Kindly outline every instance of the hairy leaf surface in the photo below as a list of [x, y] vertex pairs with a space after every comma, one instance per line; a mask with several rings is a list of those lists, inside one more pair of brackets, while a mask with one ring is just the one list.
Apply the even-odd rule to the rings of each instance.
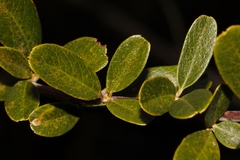
[[210, 130], [202, 130], [193, 133], [184, 138], [179, 146], [175, 152], [173, 160], [220, 160], [220, 152], [218, 144], [213, 134]]
[[0, 42], [5, 46], [14, 48], [20, 50], [24, 53], [25, 57], [29, 55], [32, 48], [40, 43], [41, 43], [41, 28], [39, 18], [34, 4], [32, 0], [0, 0]]
[[22, 79], [26, 79], [31, 77], [32, 73], [31, 69], [29, 66], [27, 58], [25, 57], [21, 51], [12, 48], [6, 47], [0, 47], [0, 67], [1, 67], [8, 72], [13, 76]]
[[108, 62], [108, 57], [106, 56], [107, 50], [106, 45], [104, 45], [104, 46], [99, 43], [96, 38], [88, 37], [82, 37], [68, 43], [65, 45], [63, 46], [70, 50], [78, 54], [84, 61], [84, 62], [96, 72], [100, 70], [106, 66]]
[[239, 84], [240, 78], [240, 70], [239, 72], [240, 64], [240, 36], [240, 25], [235, 25], [237, 26], [230, 26], [226, 31], [219, 35], [216, 41], [216, 44], [214, 48], [214, 56], [217, 67], [219, 72], [221, 76], [225, 82], [231, 89], [236, 95], [239, 99], [240, 97], [240, 82]]
[[170, 106], [171, 104], [174, 100], [176, 92], [176, 89], [174, 85], [168, 78], [162, 77], [157, 77], [146, 80], [145, 82], [144, 82], [139, 92], [139, 101], [141, 106], [144, 111], [151, 115], [155, 116], [159, 116], [169, 111]]
[[106, 103], [108, 104], [106, 104], [109, 111], [115, 116], [127, 122], [143, 126], [149, 123], [153, 120], [154, 117], [151, 116], [144, 112], [141, 108], [138, 101], [137, 100], [129, 99], [120, 99], [116, 100], [113, 100]]
[[192, 117], [199, 113], [201, 113], [205, 111], [211, 102], [212, 94], [211, 92], [205, 89], [197, 89], [185, 95], [179, 99], [175, 101], [171, 104], [169, 112], [171, 116], [175, 117], [173, 118], [184, 119], [190, 118]]
[[213, 49], [214, 43], [217, 33], [217, 25], [215, 21], [212, 17], [207, 17], [209, 16], [202, 15], [194, 21], [187, 34], [185, 39], [180, 58], [178, 64], [178, 72], [177, 77], [178, 75], [179, 93], [180, 91], [179, 96], [183, 90], [188, 87], [195, 83], [201, 76], [204, 72], [206, 68], [208, 65], [213, 53]]
[[225, 121], [218, 124], [214, 124], [213, 126], [213, 130], [215, 135], [219, 142], [223, 144], [225, 146], [232, 149], [240, 149], [240, 124], [236, 122], [230, 121]]
[[139, 76], [143, 69], [146, 63], [149, 54], [150, 48], [150, 43], [142, 37], [139, 35], [135, 35], [130, 37], [120, 44], [112, 58], [107, 72], [107, 78], [106, 86], [108, 91], [111, 92], [116, 92], [120, 91], [124, 89], [128, 86]]
[[75, 105], [68, 103], [62, 103], [58, 102], [60, 103], [54, 103], [46, 104], [42, 106], [39, 107], [32, 112], [29, 118], [30, 126], [32, 130], [33, 130], [35, 134], [46, 137], [53, 137], [60, 136], [64, 134], [73, 128], [76, 123], [78, 122], [79, 118], [78, 112]]
[[23, 81], [20, 81], [16, 83], [8, 94], [4, 104], [5, 105], [5, 109], [8, 115], [12, 120], [17, 122], [19, 121], [28, 120], [29, 116], [34, 109], [38, 107], [40, 103], [39, 100], [40, 95], [37, 89], [32, 83], [27, 80]]
[[51, 86], [64, 92], [76, 98], [88, 100], [96, 99], [101, 89], [100, 83], [96, 74], [92, 69], [87, 66], [80, 56], [73, 52], [65, 48], [58, 45], [52, 44], [41, 44], [43, 45], [36, 46], [31, 53], [30, 56], [29, 62], [32, 69], [39, 77]]

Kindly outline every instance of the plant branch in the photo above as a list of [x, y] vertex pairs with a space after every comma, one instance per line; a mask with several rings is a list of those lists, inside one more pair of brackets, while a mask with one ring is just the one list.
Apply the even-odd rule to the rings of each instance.
[[227, 111], [220, 117], [219, 121], [225, 121], [229, 120], [237, 122], [240, 122], [240, 111]]
[[55, 99], [60, 101], [74, 103], [84, 107], [92, 107], [90, 106], [101, 104], [101, 100], [100, 99], [89, 101], [87, 101], [75, 98], [63, 92], [51, 87], [41, 84], [34, 82], [32, 82], [39, 91], [39, 92], [41, 95], [46, 97]]

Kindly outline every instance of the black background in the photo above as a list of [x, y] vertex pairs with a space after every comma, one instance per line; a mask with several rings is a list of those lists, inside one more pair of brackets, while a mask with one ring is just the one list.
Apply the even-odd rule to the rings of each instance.
[[[96, 37], [102, 44], [106, 44], [108, 49], [108, 55], [110, 58], [118, 46], [123, 40], [134, 34], [140, 34], [148, 40], [151, 44], [151, 53], [146, 67], [177, 64], [182, 45], [186, 32], [194, 20], [200, 15], [205, 14], [214, 17], [218, 24], [218, 35], [231, 25], [240, 24], [240, 1], [236, 0], [229, 1], [217, 0], [210, 1], [208, 0], [183, 0], [179, 1], [175, 0], [117, 0], [113, 1], [107, 0], [34, 0], [37, 8], [42, 25], [43, 39], [43, 43], [54, 43], [62, 45], [70, 41], [79, 37], [86, 36]], [[80, 120], [72, 130], [63, 136], [54, 138], [46, 138], [35, 135], [31, 130], [28, 122], [22, 122], [16, 123], [12, 121], [7, 117], [2, 103], [0, 103], [1, 107], [0, 116], [0, 156], [5, 159], [72, 159], [82, 159], [86, 160], [105, 159], [132, 159], [136, 160], [149, 159], [172, 159], [175, 150], [184, 137], [193, 132], [204, 128], [203, 124], [196, 120], [177, 120], [172, 118], [167, 114], [156, 118], [154, 122], [145, 127], [136, 126], [120, 120], [116, 118], [108, 112], [106, 108], [88, 109], [83, 112]], [[227, 149], [220, 145], [221, 153], [221, 159], [226, 160], [236, 160], [240, 159], [240, 151]], [[214, 65], [213, 59], [210, 66], [207, 71], [210, 77], [213, 81], [213, 89], [222, 81], [217, 72]], [[106, 69], [97, 73], [104, 83]], [[238, 108], [239, 101], [235, 100], [232, 108]], [[42, 97], [42, 101], [47, 100]]]

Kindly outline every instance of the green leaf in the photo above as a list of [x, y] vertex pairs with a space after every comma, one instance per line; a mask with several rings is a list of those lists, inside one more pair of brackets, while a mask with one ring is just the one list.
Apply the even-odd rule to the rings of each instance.
[[223, 114], [228, 108], [231, 102], [233, 94], [232, 92], [227, 85], [219, 85], [216, 89], [213, 95], [213, 97], [211, 103], [206, 112], [205, 118], [205, 122], [207, 127], [211, 127]]
[[180, 95], [184, 89], [190, 86], [196, 82], [201, 76], [204, 72], [209, 63], [210, 60], [212, 56], [213, 49], [214, 43], [217, 33], [217, 25], [215, 21], [212, 17], [207, 17], [209, 16], [202, 15], [194, 21], [187, 34], [185, 39], [180, 58], [178, 64], [178, 74], [179, 94]]
[[210, 130], [202, 130], [193, 133], [184, 138], [179, 146], [175, 152], [173, 160], [220, 160], [220, 152], [218, 144], [213, 134]]
[[100, 70], [106, 66], [108, 62], [108, 57], [106, 56], [107, 50], [106, 45], [102, 46], [97, 40], [96, 38], [88, 37], [81, 37], [83, 38], [79, 38], [70, 42], [63, 46], [70, 50], [76, 53], [83, 59], [87, 66], [91, 67], [95, 72], [99, 71]]
[[76, 98], [87, 100], [90, 100], [98, 98], [98, 95], [101, 89], [100, 83], [96, 74], [91, 68], [87, 67], [83, 60], [78, 55], [71, 51], [63, 47], [53, 44], [44, 44], [34, 47], [33, 51], [31, 52], [29, 62], [32, 69], [41, 79], [51, 86], [64, 92]]
[[236, 95], [239, 99], [240, 97], [240, 82], [239, 84], [240, 76], [239, 72], [240, 62], [240, 58], [239, 60], [240, 52], [240, 25], [235, 25], [237, 26], [232, 26], [230, 27], [224, 32], [218, 36], [214, 49], [214, 56], [216, 64], [216, 65], [221, 76], [225, 82], [231, 89]]
[[112, 100], [106, 103], [108, 110], [115, 116], [127, 122], [143, 126], [149, 123], [155, 118], [145, 113], [141, 108], [138, 101], [137, 100], [129, 99], [119, 99], [117, 100]]
[[215, 135], [219, 142], [223, 144], [225, 146], [232, 149], [240, 149], [240, 124], [236, 122], [230, 121], [225, 121], [218, 124], [214, 124], [213, 127], [213, 131]]
[[22, 79], [26, 79], [31, 77], [32, 73], [32, 72], [29, 66], [27, 58], [25, 57], [21, 51], [12, 48], [6, 47], [0, 47], [0, 67], [1, 67], [8, 72], [13, 76]]
[[4, 105], [5, 105], [5, 109], [8, 115], [12, 120], [17, 122], [19, 121], [28, 120], [29, 116], [33, 110], [39, 106], [39, 93], [37, 89], [32, 83], [27, 80], [23, 81], [20, 81], [13, 86], [6, 99]]
[[146, 63], [149, 54], [150, 48], [150, 43], [142, 37], [139, 35], [135, 35], [130, 37], [123, 42], [121, 44], [116, 51], [111, 60], [107, 73], [107, 80], [106, 85], [107, 89], [110, 93], [115, 92], [121, 91], [122, 90], [128, 86], [139, 76], [143, 69]]
[[177, 87], [177, 65], [172, 65], [174, 66], [162, 66], [147, 68], [145, 68], [138, 78], [129, 86], [123, 90], [114, 94], [121, 95], [126, 95], [130, 97], [134, 97], [138, 96], [138, 93], [140, 88], [145, 80], [152, 78], [162, 76], [160, 77], [164, 77], [168, 78], [174, 85], [176, 89]]
[[139, 92], [139, 98], [140, 104], [143, 110], [149, 114], [155, 116], [159, 116], [169, 111], [170, 106], [171, 104], [174, 100], [176, 92], [176, 89], [172, 82], [167, 78], [163, 77], [157, 77], [146, 80], [145, 82], [144, 82]]
[[41, 28], [39, 18], [34, 4], [32, 0], [0, 0], [0, 42], [5, 46], [11, 47], [20, 50], [24, 53], [25, 56], [28, 56], [32, 48], [41, 42]]
[[8, 93], [11, 89], [13, 85], [17, 82], [18, 82], [18, 79], [12, 76], [8, 73], [2, 69], [0, 67], [0, 101], [4, 101], [5, 100]]
[[32, 112], [29, 118], [30, 126], [34, 133], [41, 136], [50, 137], [54, 137], [62, 135], [71, 130], [78, 121], [79, 120], [79, 116], [77, 114], [76, 106], [72, 104], [68, 103], [53, 103], [49, 104], [46, 104], [42, 106], [39, 107]]
[[172, 117], [180, 119], [185, 119], [190, 118], [194, 116], [198, 113], [201, 113], [205, 111], [211, 102], [212, 94], [211, 92], [205, 89], [197, 89], [185, 95], [179, 99], [175, 101], [171, 104], [169, 112]]

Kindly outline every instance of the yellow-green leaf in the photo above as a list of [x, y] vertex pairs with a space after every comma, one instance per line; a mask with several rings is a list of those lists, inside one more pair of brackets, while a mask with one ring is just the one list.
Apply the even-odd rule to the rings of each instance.
[[0, 47], [0, 67], [1, 67], [8, 72], [13, 76], [22, 79], [26, 79], [31, 77], [32, 73], [31, 69], [29, 66], [27, 58], [25, 57], [21, 51], [12, 48], [6, 47]]
[[52, 44], [43, 44], [38, 46], [34, 47], [33, 51], [31, 52], [29, 62], [32, 69], [37, 75], [39, 77], [44, 81], [51, 86], [64, 92], [76, 98], [87, 100], [90, 100], [98, 98], [101, 88], [99, 80], [96, 74], [92, 69], [87, 66], [80, 56], [73, 52], [65, 48], [58, 45]]
[[190, 86], [196, 82], [201, 76], [204, 72], [212, 56], [213, 52], [213, 48], [215, 40], [217, 33], [217, 25], [215, 21], [212, 17], [207, 17], [209, 16], [202, 15], [194, 21], [187, 34], [185, 39], [180, 58], [178, 64], [178, 72], [177, 76], [178, 76], [179, 91], [178, 95], [180, 95], [184, 89]]
[[220, 160], [220, 152], [218, 144], [213, 134], [210, 130], [202, 130], [193, 133], [184, 138], [179, 146], [175, 152], [173, 160]]
[[214, 124], [213, 127], [213, 131], [215, 135], [219, 142], [223, 144], [225, 146], [232, 149], [240, 149], [240, 124], [236, 122], [230, 121], [225, 121], [218, 124]]
[[111, 93], [120, 91], [124, 89], [128, 86], [139, 76], [143, 69], [146, 63], [149, 54], [150, 48], [150, 43], [145, 39], [139, 35], [135, 35], [130, 37], [120, 44], [112, 58], [107, 72], [106, 85], [107, 91]]
[[30, 81], [26, 80], [24, 81], [20, 81], [13, 86], [11, 90], [8, 94], [4, 104], [5, 108], [6, 111], [8, 115], [12, 120], [17, 122], [20, 121], [28, 120], [29, 116], [32, 112], [33, 110], [39, 106], [39, 93], [37, 89]]
[[0, 0], [0, 42], [5, 46], [14, 48], [20, 50], [24, 53], [25, 57], [29, 55], [32, 48], [38, 44], [41, 43], [41, 28], [39, 19], [36, 8], [32, 0]]
[[211, 102], [212, 94], [211, 92], [205, 89], [197, 89], [185, 95], [179, 99], [175, 101], [171, 104], [169, 112], [172, 117], [180, 119], [187, 119], [192, 117], [199, 113], [201, 113], [205, 111]]
[[5, 100], [8, 93], [11, 89], [12, 87], [19, 79], [16, 78], [12, 76], [4, 70], [0, 68], [0, 101], [4, 101]]
[[239, 60], [240, 52], [240, 25], [234, 25], [236, 26], [231, 26], [224, 32], [218, 36], [214, 49], [214, 56], [216, 64], [216, 65], [221, 76], [225, 82], [231, 89], [236, 95], [239, 99], [240, 97], [240, 70], [239, 72], [240, 64], [240, 58]]
[[129, 99], [119, 99], [117, 100], [112, 100], [108, 102], [106, 104], [109, 111], [115, 116], [127, 122], [143, 126], [149, 123], [153, 120], [154, 117], [151, 116], [144, 112], [141, 108], [138, 101], [137, 100]]
[[79, 119], [78, 110], [76, 110], [76, 106], [72, 104], [68, 103], [62, 103], [58, 102], [60, 103], [54, 103], [46, 104], [42, 106], [39, 107], [32, 112], [29, 118], [30, 126], [32, 130], [33, 130], [35, 134], [46, 137], [54, 137], [62, 135], [71, 130], [78, 121]]
[[144, 82], [139, 92], [139, 101], [141, 106], [144, 111], [151, 115], [155, 116], [159, 116], [169, 111], [170, 106], [171, 104], [174, 100], [176, 92], [176, 89], [174, 85], [168, 78], [162, 77], [157, 77], [146, 80], [145, 82]]
[[78, 54], [84, 61], [84, 62], [96, 72], [100, 70], [106, 66], [108, 62], [108, 57], [106, 56], [107, 50], [106, 45], [104, 45], [104, 46], [99, 43], [96, 38], [88, 37], [82, 37], [68, 43], [65, 45], [63, 46], [70, 50]]
[[178, 86], [177, 79], [177, 65], [172, 65], [174, 66], [162, 66], [147, 68], [145, 68], [138, 78], [129, 86], [125, 89], [115, 94], [121, 95], [125, 95], [131, 97], [135, 97], [138, 95], [139, 91], [140, 88], [145, 80], [156, 77], [160, 77], [159, 76], [167, 78], [174, 84], [175, 88], [179, 87]]

